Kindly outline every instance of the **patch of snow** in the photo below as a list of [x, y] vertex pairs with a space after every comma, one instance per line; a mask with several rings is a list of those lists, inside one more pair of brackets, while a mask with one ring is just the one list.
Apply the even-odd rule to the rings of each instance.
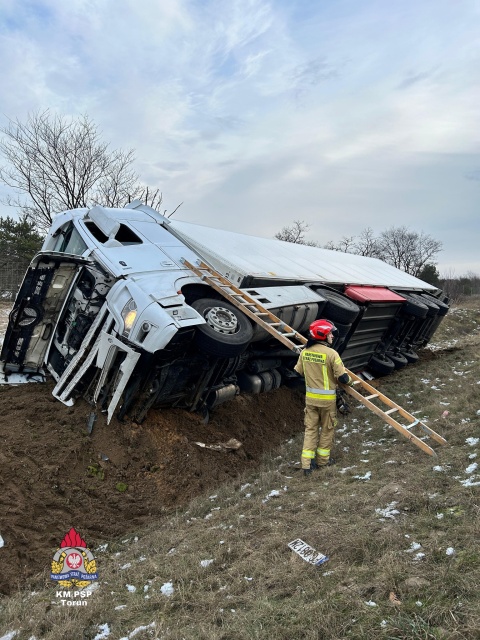
[[410, 553], [417, 550], [421, 548], [422, 546], [421, 544], [416, 542], [412, 542], [410, 548], [405, 552]]
[[470, 474], [474, 473], [478, 467], [478, 464], [475, 462], [471, 464], [465, 469], [465, 473]]
[[480, 438], [468, 437], [465, 441], [467, 445], [474, 446], [478, 444], [480, 440]]
[[358, 475], [352, 476], [356, 479], [363, 480], [367, 481], [371, 479], [371, 471], [367, 471], [364, 476], [360, 476]]
[[475, 459], [477, 457], [477, 453], [473, 453], [469, 455], [468, 458], [471, 459]]
[[261, 501], [264, 503], [265, 503], [270, 499], [273, 497], [277, 497], [280, 496], [280, 491], [278, 490], [273, 490]]
[[138, 634], [151, 628], [154, 628], [156, 623], [154, 622], [153, 622], [149, 625], [143, 625], [138, 627], [128, 634], [128, 636], [124, 636], [118, 640], [130, 640], [138, 635]]
[[0, 638], [0, 640], [11, 640], [19, 633], [17, 630], [13, 630], [15, 631], [8, 632]]
[[442, 513], [437, 513], [436, 516], [437, 520], [438, 518], [439, 520], [444, 518], [444, 514]]
[[244, 576], [244, 579], [248, 581], [252, 581], [254, 579], [251, 577]]
[[200, 565], [205, 568], [209, 566], [215, 560], [211, 559], [206, 559], [201, 561], [200, 560]]
[[124, 570], [131, 567], [131, 563], [127, 563], [123, 565], [120, 568], [120, 570]]
[[470, 478], [467, 479], [459, 482], [464, 486], [466, 487], [475, 486], [480, 486], [480, 481], [474, 481]]
[[377, 605], [374, 601], [370, 600], [365, 602], [366, 605], [372, 607], [376, 607]]
[[161, 593], [166, 596], [168, 597], [173, 595], [174, 591], [173, 582], [169, 581], [169, 582], [164, 583], [160, 589]]
[[419, 552], [414, 556], [414, 560], [420, 560], [425, 557], [425, 553], [421, 552]]
[[127, 583], [126, 587], [129, 592], [134, 593], [136, 591], [136, 587], [133, 585], [128, 585]]
[[3, 547], [5, 543], [3, 538], [0, 534], [0, 548], [2, 548]]
[[339, 473], [344, 474], [348, 471], [352, 469], [356, 468], [356, 465], [352, 465], [354, 466], [347, 467], [340, 469], [339, 468]]
[[416, 606], [421, 607], [423, 606], [423, 603], [420, 601], [416, 601]]
[[240, 487], [240, 491], [243, 491], [250, 486], [252, 485], [249, 483], [247, 483], [245, 484]]
[[100, 632], [95, 636], [93, 640], [102, 640], [110, 635], [110, 629], [108, 623], [104, 623], [106, 624], [101, 625], [103, 624], [98, 625], [98, 628]]
[[452, 547], [448, 547], [446, 550], [446, 554], [447, 556], [451, 556], [455, 554], [455, 549]]
[[394, 519], [395, 515], [397, 515], [400, 513], [399, 510], [395, 509], [395, 508], [398, 503], [395, 500], [388, 505], [384, 509], [376, 508], [375, 511], [378, 515], [382, 516], [382, 520], [386, 518], [389, 518]]
[[386, 627], [388, 623], [387, 622], [386, 620], [382, 620], [380, 624], [381, 627], [384, 628]]
[[441, 472], [445, 470], [444, 467], [437, 465], [433, 467], [432, 470], [437, 472]]
[[115, 610], [120, 610], [125, 609], [127, 605], [119, 605], [115, 607]]

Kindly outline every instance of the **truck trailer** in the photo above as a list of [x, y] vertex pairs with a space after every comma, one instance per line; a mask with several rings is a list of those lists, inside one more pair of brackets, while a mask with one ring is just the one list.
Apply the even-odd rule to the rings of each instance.
[[305, 337], [311, 322], [319, 318], [329, 318], [337, 327], [334, 346], [350, 370], [369, 379], [386, 374], [418, 360], [417, 349], [427, 344], [448, 309], [448, 299], [436, 288], [377, 259], [206, 227], [168, 218], [136, 200], [122, 209], [98, 206], [67, 211], [56, 215], [41, 249], [30, 264], [11, 311], [0, 358], [2, 382], [43, 381], [50, 375], [56, 383], [52, 395], [67, 405], [82, 397], [112, 418], [114, 414], [141, 422], [151, 408], [174, 407], [205, 413], [242, 392], [259, 393], [300, 382], [293, 368], [298, 356], [221, 295], [198, 271], [187, 266], [204, 264]]

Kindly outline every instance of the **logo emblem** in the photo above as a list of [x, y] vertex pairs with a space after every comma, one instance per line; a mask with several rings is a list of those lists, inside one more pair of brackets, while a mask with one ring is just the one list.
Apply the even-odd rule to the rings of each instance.
[[76, 587], [81, 589], [87, 586], [93, 581], [98, 579], [98, 575], [96, 571], [96, 561], [86, 544], [77, 531], [72, 527], [63, 539], [53, 558], [51, 565], [51, 573], [50, 578], [61, 586], [68, 588], [72, 587]]

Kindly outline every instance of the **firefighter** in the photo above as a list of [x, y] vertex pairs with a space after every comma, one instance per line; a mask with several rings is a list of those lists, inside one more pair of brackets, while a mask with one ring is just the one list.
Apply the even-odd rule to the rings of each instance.
[[305, 421], [305, 433], [301, 461], [305, 476], [311, 474], [313, 469], [333, 464], [330, 454], [337, 422], [336, 415], [336, 393], [337, 381], [351, 385], [352, 381], [345, 368], [339, 355], [331, 346], [334, 338], [333, 333], [336, 329], [332, 322], [324, 319], [313, 321], [309, 328], [309, 338], [305, 348], [302, 352], [295, 367], [296, 371], [305, 378], [306, 392]]

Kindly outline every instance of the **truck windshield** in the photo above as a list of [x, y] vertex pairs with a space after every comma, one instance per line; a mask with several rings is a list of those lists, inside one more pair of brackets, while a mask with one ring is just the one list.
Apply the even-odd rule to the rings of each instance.
[[53, 249], [55, 251], [77, 255], [81, 255], [87, 250], [87, 245], [82, 238], [71, 221], [63, 227], [61, 227]]

